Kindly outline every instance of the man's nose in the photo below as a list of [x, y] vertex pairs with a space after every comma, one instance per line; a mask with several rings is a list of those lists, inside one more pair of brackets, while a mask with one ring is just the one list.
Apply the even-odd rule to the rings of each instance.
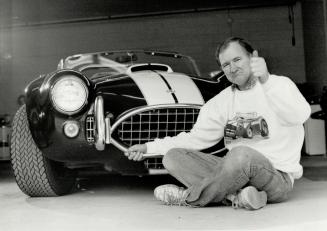
[[234, 73], [237, 69], [237, 67], [234, 62], [231, 62], [230, 65], [230, 72]]

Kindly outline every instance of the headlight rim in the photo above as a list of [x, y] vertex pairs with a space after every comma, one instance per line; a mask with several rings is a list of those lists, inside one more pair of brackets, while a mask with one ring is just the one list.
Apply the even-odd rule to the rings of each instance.
[[[88, 103], [89, 97], [90, 92], [87, 84], [82, 78], [77, 75], [74, 75], [74, 73], [67, 73], [66, 75], [62, 75], [57, 79], [54, 81], [50, 89], [50, 99], [51, 103], [56, 111], [62, 114], [64, 114], [70, 116], [78, 113], [82, 111]], [[54, 99], [54, 95], [53, 92], [55, 88], [56, 84], [57, 84], [65, 79], [69, 79], [67, 78], [72, 78], [78, 81], [79, 82], [85, 92], [85, 98], [83, 104], [77, 109], [73, 111], [69, 111], [62, 109]]]

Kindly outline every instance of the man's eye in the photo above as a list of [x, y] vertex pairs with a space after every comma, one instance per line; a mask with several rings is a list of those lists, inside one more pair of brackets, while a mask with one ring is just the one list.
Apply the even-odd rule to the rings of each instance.
[[238, 58], [234, 59], [234, 62], [237, 62], [241, 60], [241, 58]]
[[227, 68], [229, 65], [230, 64], [225, 64], [221, 67], [223, 68]]

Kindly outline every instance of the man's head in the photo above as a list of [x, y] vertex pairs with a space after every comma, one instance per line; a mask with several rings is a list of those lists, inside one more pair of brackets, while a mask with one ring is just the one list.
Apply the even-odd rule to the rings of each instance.
[[243, 39], [235, 37], [231, 37], [224, 41], [218, 48], [216, 52], [216, 58], [222, 69], [229, 81], [238, 86], [241, 90], [250, 82], [252, 74], [251, 73], [250, 62], [253, 55], [254, 50], [250, 44]]

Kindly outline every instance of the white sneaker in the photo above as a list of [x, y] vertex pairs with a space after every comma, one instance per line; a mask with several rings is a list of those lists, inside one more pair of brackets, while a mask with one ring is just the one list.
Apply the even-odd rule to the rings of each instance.
[[169, 184], [165, 184], [167, 185], [162, 185], [155, 188], [154, 193], [155, 198], [163, 202], [167, 205], [179, 205], [179, 206], [183, 205], [187, 205], [186, 200], [186, 198], [188, 194], [187, 190], [185, 188], [176, 186], [177, 185]]
[[240, 208], [238, 207], [244, 208], [250, 210], [255, 210], [259, 209], [263, 207], [267, 204], [267, 195], [265, 191], [259, 191], [254, 187], [252, 186], [248, 186], [240, 190], [236, 195], [232, 195], [232, 194], [225, 196], [228, 200], [232, 201], [232, 204], [233, 208]]

